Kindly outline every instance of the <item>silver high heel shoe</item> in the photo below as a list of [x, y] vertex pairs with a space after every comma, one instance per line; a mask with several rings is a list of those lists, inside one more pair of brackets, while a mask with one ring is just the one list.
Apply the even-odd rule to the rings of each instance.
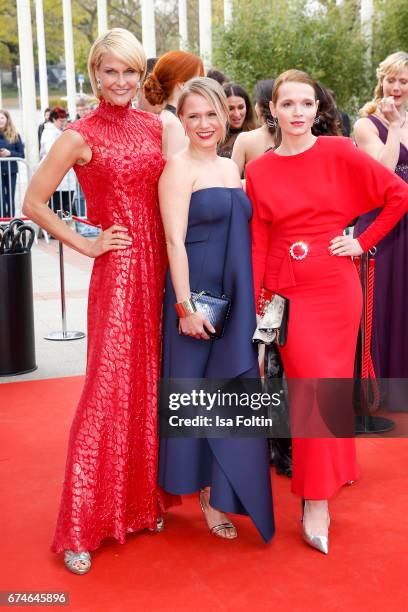
[[[303, 498], [302, 503], [303, 513], [302, 520], [302, 524], [303, 538], [306, 543], [313, 548], [324, 554], [328, 555], [329, 549], [329, 537], [320, 535], [313, 535], [308, 533], [305, 527], [304, 521], [305, 511], [305, 504], [306, 502]], [[330, 518], [328, 514], [328, 528], [330, 525]]]
[[91, 567], [91, 557], [89, 552], [85, 551], [77, 553], [67, 549], [64, 553], [64, 563], [67, 569], [73, 573], [80, 575], [87, 573]]

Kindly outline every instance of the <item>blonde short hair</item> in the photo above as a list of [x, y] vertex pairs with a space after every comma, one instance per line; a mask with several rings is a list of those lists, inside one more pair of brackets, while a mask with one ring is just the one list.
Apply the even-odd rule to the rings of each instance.
[[380, 63], [376, 71], [376, 75], [378, 80], [375, 88], [373, 100], [365, 104], [359, 112], [360, 116], [364, 117], [375, 113], [383, 96], [383, 81], [386, 75], [396, 75], [401, 72], [404, 68], [408, 68], [408, 53], [402, 51], [398, 51], [390, 55]]
[[189, 95], [196, 94], [204, 97], [214, 110], [222, 127], [222, 140], [224, 140], [226, 135], [227, 124], [229, 113], [226, 95], [222, 87], [218, 82], [211, 78], [205, 77], [196, 77], [186, 82], [182, 89], [177, 105], [177, 114], [179, 117], [182, 113], [184, 104]]
[[99, 68], [103, 55], [108, 52], [115, 54], [118, 58], [126, 63], [132, 68], [141, 74], [141, 79], [144, 78], [146, 67], [146, 56], [142, 46], [135, 36], [128, 30], [121, 28], [113, 28], [100, 35], [95, 41], [92, 46], [88, 58], [88, 72], [93, 92], [96, 97], [100, 97], [100, 92], [98, 89], [95, 71]]

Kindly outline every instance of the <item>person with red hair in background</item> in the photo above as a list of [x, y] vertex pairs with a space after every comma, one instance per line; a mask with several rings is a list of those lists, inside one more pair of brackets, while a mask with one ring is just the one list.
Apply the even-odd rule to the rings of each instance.
[[176, 107], [184, 83], [195, 77], [201, 77], [205, 75], [203, 61], [194, 54], [180, 50], [166, 52], [157, 62], [152, 71], [146, 79], [144, 83], [144, 96], [149, 103], [153, 105], [164, 105], [161, 117], [164, 124], [174, 124], [173, 131], [173, 139], [177, 138], [177, 149], [181, 148], [186, 142], [185, 133], [180, 121], [176, 116]]
[[[163, 109], [163, 103], [155, 105], [151, 104], [147, 100], [144, 95], [143, 86], [138, 90], [136, 105], [133, 106], [141, 110], [155, 114], [160, 114]], [[158, 60], [158, 57], [147, 58], [147, 63], [146, 72], [143, 83], [144, 83], [154, 68]]]

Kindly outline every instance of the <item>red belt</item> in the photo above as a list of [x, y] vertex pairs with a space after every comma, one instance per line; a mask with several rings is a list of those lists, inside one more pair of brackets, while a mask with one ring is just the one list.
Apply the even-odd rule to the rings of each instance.
[[282, 258], [278, 274], [276, 289], [288, 287], [296, 286], [295, 276], [293, 266], [295, 262], [300, 266], [304, 260], [310, 257], [325, 255], [329, 254], [329, 250], [330, 241], [336, 236], [342, 235], [342, 229], [337, 232], [335, 231], [309, 239], [305, 239], [290, 241], [289, 239], [283, 244], [271, 246], [268, 256], [277, 256]]

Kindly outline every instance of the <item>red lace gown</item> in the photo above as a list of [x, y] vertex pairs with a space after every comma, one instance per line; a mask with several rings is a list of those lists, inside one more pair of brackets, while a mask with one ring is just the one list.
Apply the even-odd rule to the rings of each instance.
[[[361, 285], [354, 265], [350, 257], [329, 256], [329, 240], [341, 234], [352, 219], [375, 208], [383, 207], [377, 219], [357, 238], [365, 252], [383, 238], [408, 209], [408, 186], [392, 172], [358, 149], [347, 138], [320, 136], [312, 147], [299, 155], [281, 156], [271, 151], [246, 166], [247, 192], [253, 204], [252, 234], [255, 293], [258, 298], [262, 285], [289, 298], [290, 304], [287, 344], [280, 349], [286, 377], [296, 379], [316, 378], [352, 379], [357, 338], [362, 306]], [[357, 476], [354, 439], [350, 438], [306, 437], [293, 439], [293, 492], [307, 499], [327, 499], [349, 480], [355, 480]], [[304, 259], [297, 260], [290, 256], [290, 246], [301, 240], [308, 245], [309, 251]], [[303, 409], [304, 404], [301, 396], [300, 403], [290, 402], [291, 422], [298, 420], [297, 411]], [[294, 247], [293, 255], [304, 256], [303, 248]], [[332, 406], [345, 409], [334, 396]]]
[[158, 442], [157, 429], [157, 388], [160, 364], [161, 340], [161, 314], [166, 261], [164, 237], [158, 206], [157, 184], [164, 165], [161, 149], [162, 129], [160, 120], [154, 115], [126, 107], [112, 106], [103, 100], [92, 114], [71, 124], [69, 128], [79, 132], [93, 152], [89, 164], [73, 167], [86, 198], [90, 220], [106, 229], [115, 223], [126, 227], [133, 238], [133, 247], [122, 251], [112, 251], [95, 259], [90, 285], [88, 307], [88, 354], [85, 384], [71, 429], [63, 492], [52, 550], [56, 552], [68, 549], [76, 552], [95, 550], [104, 538], [112, 537], [123, 543], [128, 532], [155, 528], [157, 519], [165, 508], [179, 500], [159, 490], [157, 483]]

